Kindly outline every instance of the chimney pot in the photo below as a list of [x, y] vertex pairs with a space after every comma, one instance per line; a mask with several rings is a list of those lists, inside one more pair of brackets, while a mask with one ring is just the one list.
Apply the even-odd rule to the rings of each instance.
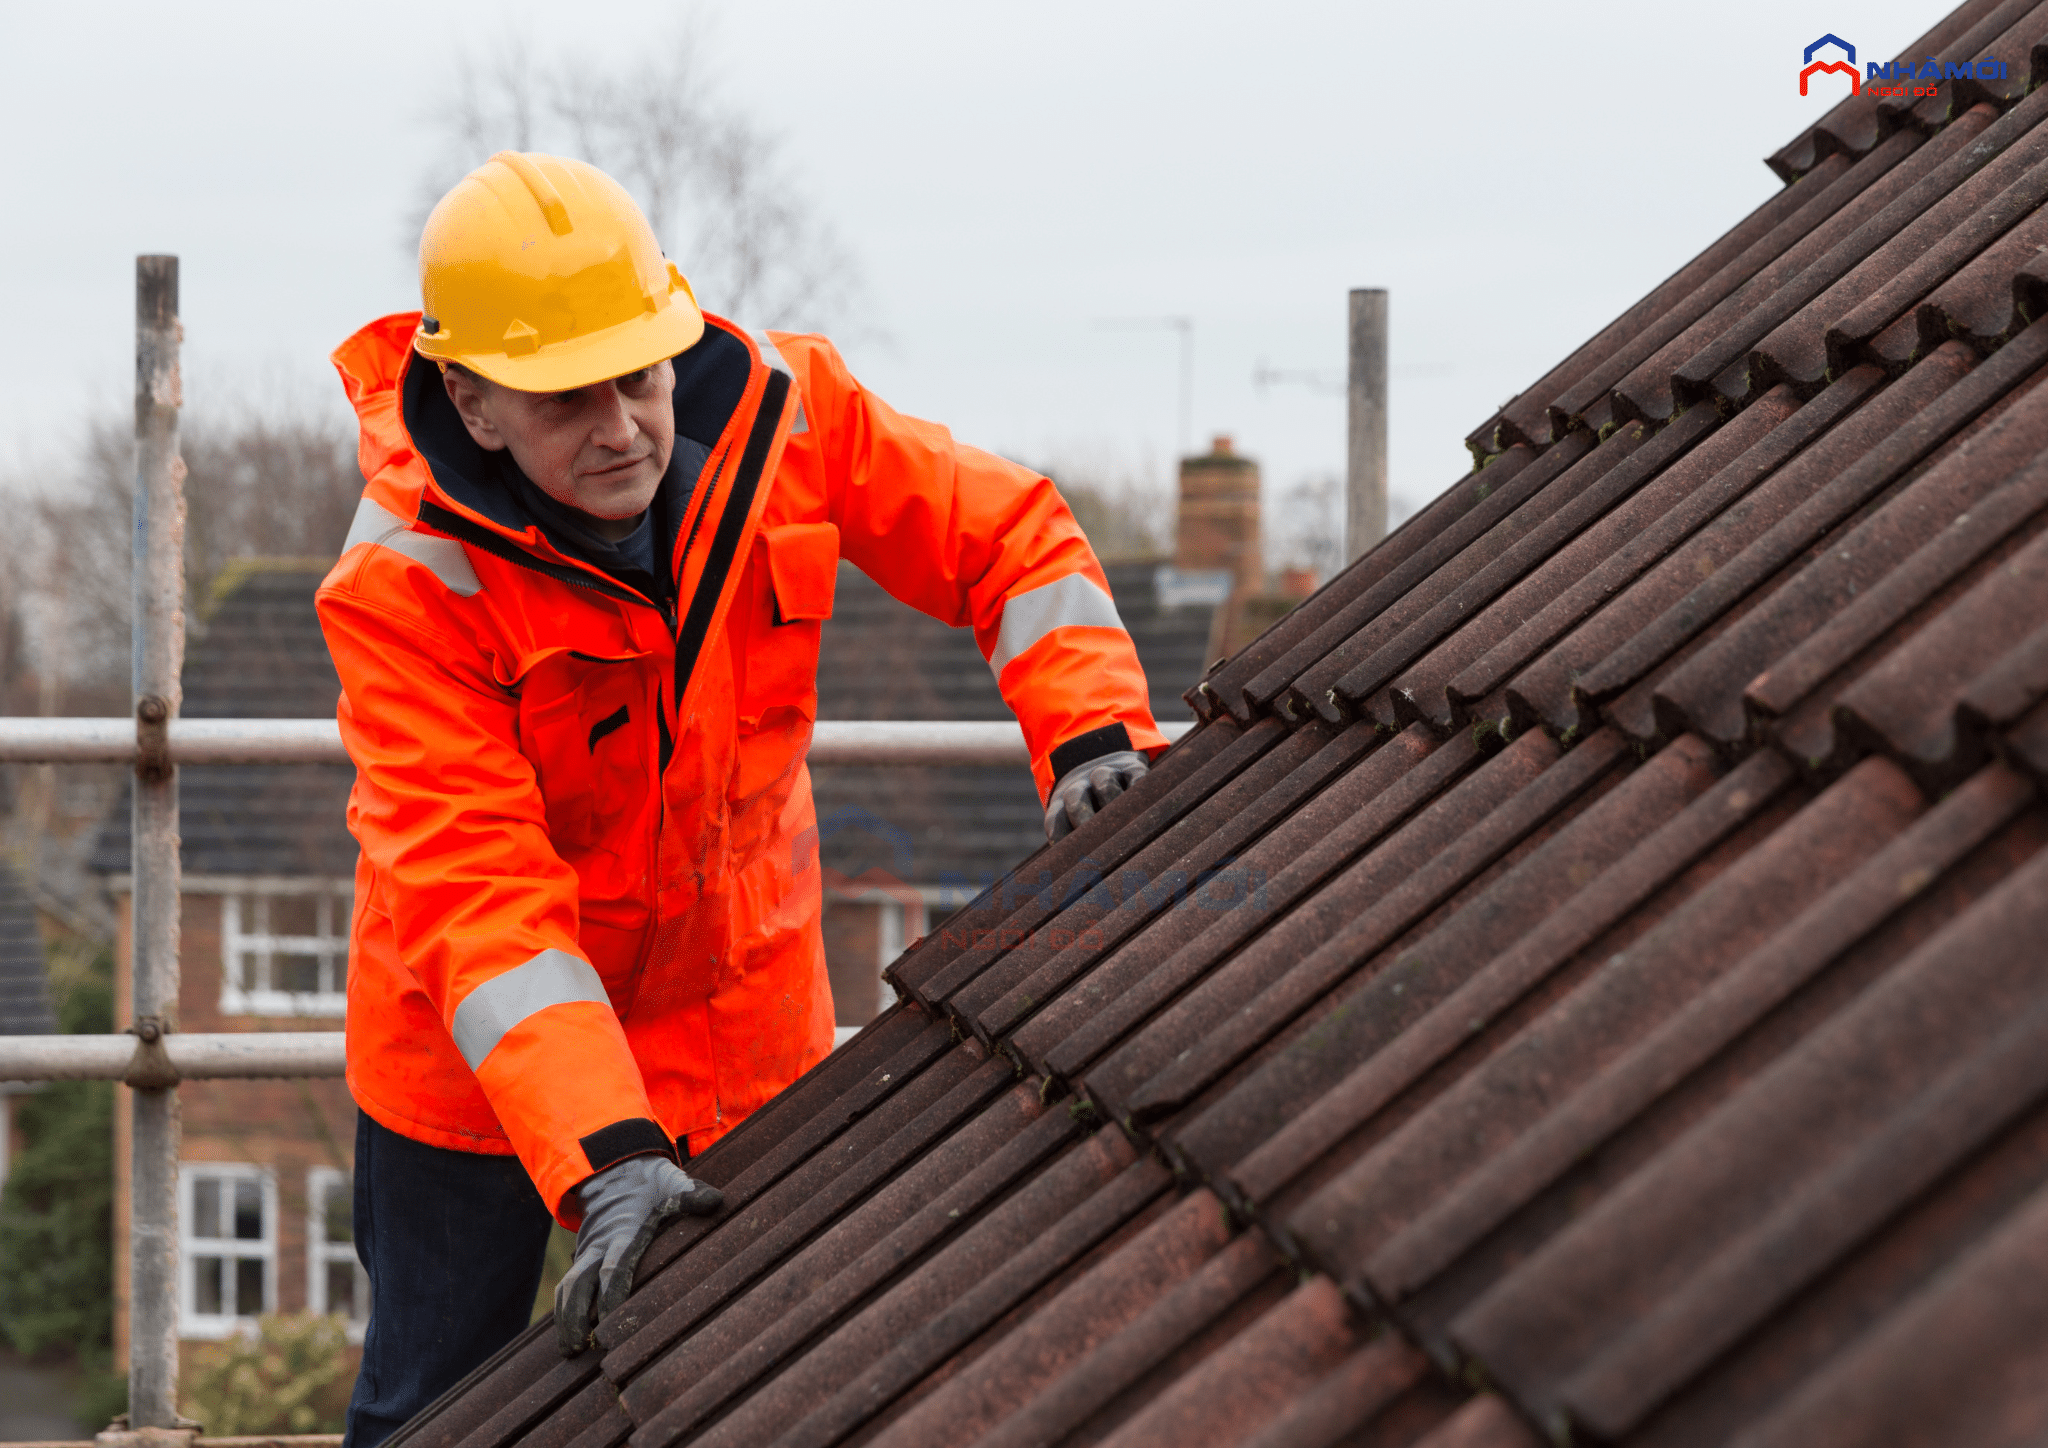
[[1234, 452], [1232, 436], [1225, 434], [1218, 434], [1213, 437], [1212, 448], [1212, 456], [1232, 456]]

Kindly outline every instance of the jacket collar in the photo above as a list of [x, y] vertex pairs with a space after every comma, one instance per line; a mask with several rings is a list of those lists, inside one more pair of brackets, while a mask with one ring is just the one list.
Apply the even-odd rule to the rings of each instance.
[[[449, 514], [466, 525], [459, 532], [495, 552], [505, 551], [475, 536], [479, 527], [528, 556], [541, 571], [615, 595], [638, 598], [592, 565], [554, 546], [540, 520], [502, 479], [496, 461], [471, 439], [445, 394], [436, 366], [419, 358], [410, 345], [420, 314], [411, 311], [377, 319], [343, 343], [332, 356], [362, 427], [359, 455], [371, 498], [397, 516], [448, 532]], [[760, 364], [751, 340], [729, 322], [708, 314], [706, 332], [697, 344], [674, 359], [676, 445], [655, 502], [673, 570], [680, 523], [690, 498], [706, 485], [726, 451], [745, 435], [748, 419], [739, 416], [751, 373]]]

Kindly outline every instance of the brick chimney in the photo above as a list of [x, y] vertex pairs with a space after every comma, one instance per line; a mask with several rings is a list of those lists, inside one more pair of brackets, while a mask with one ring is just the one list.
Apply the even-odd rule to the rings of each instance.
[[1185, 458], [1181, 461], [1175, 567], [1185, 571], [1226, 569], [1233, 575], [1232, 602], [1259, 593], [1264, 583], [1260, 517], [1260, 473], [1255, 460], [1235, 454], [1230, 436], [1218, 435], [1209, 454]]
[[1233, 653], [1253, 636], [1247, 632], [1247, 605], [1264, 590], [1260, 510], [1260, 473], [1255, 460], [1237, 454], [1228, 435], [1217, 435], [1208, 454], [1181, 459], [1175, 565], [1183, 574], [1222, 571], [1230, 575], [1229, 597], [1216, 609], [1207, 652], [1211, 660]]

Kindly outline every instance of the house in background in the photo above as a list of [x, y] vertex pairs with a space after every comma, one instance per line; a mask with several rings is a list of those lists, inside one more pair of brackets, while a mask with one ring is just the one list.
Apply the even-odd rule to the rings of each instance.
[[[343, 820], [353, 771], [346, 766], [250, 766], [185, 766], [180, 772], [182, 871], [180, 1030], [212, 1032], [340, 1029], [344, 1012], [347, 937], [356, 849]], [[180, 1175], [181, 1331], [186, 1340], [221, 1339], [262, 1313], [310, 1311], [345, 1313], [358, 1334], [368, 1315], [367, 1287], [349, 1236], [349, 1208], [355, 1109], [342, 1080], [188, 1081], [179, 1087], [184, 1134]], [[185, 666], [182, 714], [187, 717], [332, 717], [340, 689], [312, 608], [325, 563], [249, 562], [225, 576]], [[117, 920], [116, 1020], [130, 1019], [130, 806], [125, 793], [108, 816], [90, 861], [114, 894]], [[128, 1215], [128, 1110], [116, 1109], [115, 1241], [126, 1244]], [[128, 1263], [125, 1248], [116, 1252], [115, 1361], [126, 1360]]]
[[[879, 973], [935, 920], [960, 906], [1044, 844], [1044, 809], [1028, 771], [1014, 767], [814, 766], [812, 770], [826, 898], [823, 928], [840, 1026], [865, 1025], [890, 999]], [[849, 563], [841, 563], [832, 616], [824, 624], [819, 671], [819, 714], [824, 720], [999, 721], [1013, 718], [969, 629], [952, 629], [897, 602]], [[1180, 694], [1200, 677], [1218, 608], [1227, 595], [1227, 576], [1182, 577], [1171, 564], [1149, 560], [1106, 564], [1112, 595], [1146, 672], [1154, 715], [1162, 722], [1193, 719]]]
[[[842, 1027], [867, 1023], [894, 998], [878, 973], [939, 918], [962, 906], [1044, 844], [1044, 810], [1029, 775], [1020, 769], [819, 766], [812, 769], [825, 885], [824, 927], [838, 1019]], [[1167, 557], [1114, 560], [1103, 565], [1119, 615], [1132, 638], [1146, 675], [1153, 715], [1160, 723], [1193, 721], [1184, 697], [1211, 663], [1262, 631], [1315, 589], [1314, 576], [1296, 569], [1269, 580], [1263, 558], [1261, 480], [1257, 464], [1219, 435], [1208, 452], [1181, 460], [1174, 551]], [[819, 671], [819, 716], [824, 720], [1001, 721], [1012, 717], [969, 630], [953, 630], [898, 603], [851, 565], [842, 562], [832, 616], [824, 624]]]

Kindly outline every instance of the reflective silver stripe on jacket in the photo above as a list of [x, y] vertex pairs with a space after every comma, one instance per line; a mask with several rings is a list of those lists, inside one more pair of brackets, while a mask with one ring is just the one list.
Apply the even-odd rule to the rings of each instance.
[[792, 370], [764, 331], [748, 333], [756, 344], [764, 364], [791, 378], [793, 391], [797, 392], [797, 410], [791, 429], [791, 436], [806, 432], [807, 425], [802, 406], [800, 389], [794, 387], [795, 381]]
[[537, 1012], [555, 1005], [586, 1001], [610, 1005], [609, 998], [598, 974], [588, 962], [559, 949], [549, 949], [473, 989], [455, 1011], [451, 1031], [455, 1044], [473, 1071], [479, 1069], [507, 1032]]
[[1006, 601], [996, 647], [988, 663], [999, 681], [1006, 665], [1056, 628], [1076, 625], [1124, 629], [1111, 596], [1088, 577], [1077, 572], [1013, 596]]
[[409, 531], [409, 523], [365, 496], [360, 502], [343, 548], [343, 554], [363, 542], [384, 547], [427, 567], [456, 595], [467, 598], [481, 591], [481, 583], [461, 542]]

